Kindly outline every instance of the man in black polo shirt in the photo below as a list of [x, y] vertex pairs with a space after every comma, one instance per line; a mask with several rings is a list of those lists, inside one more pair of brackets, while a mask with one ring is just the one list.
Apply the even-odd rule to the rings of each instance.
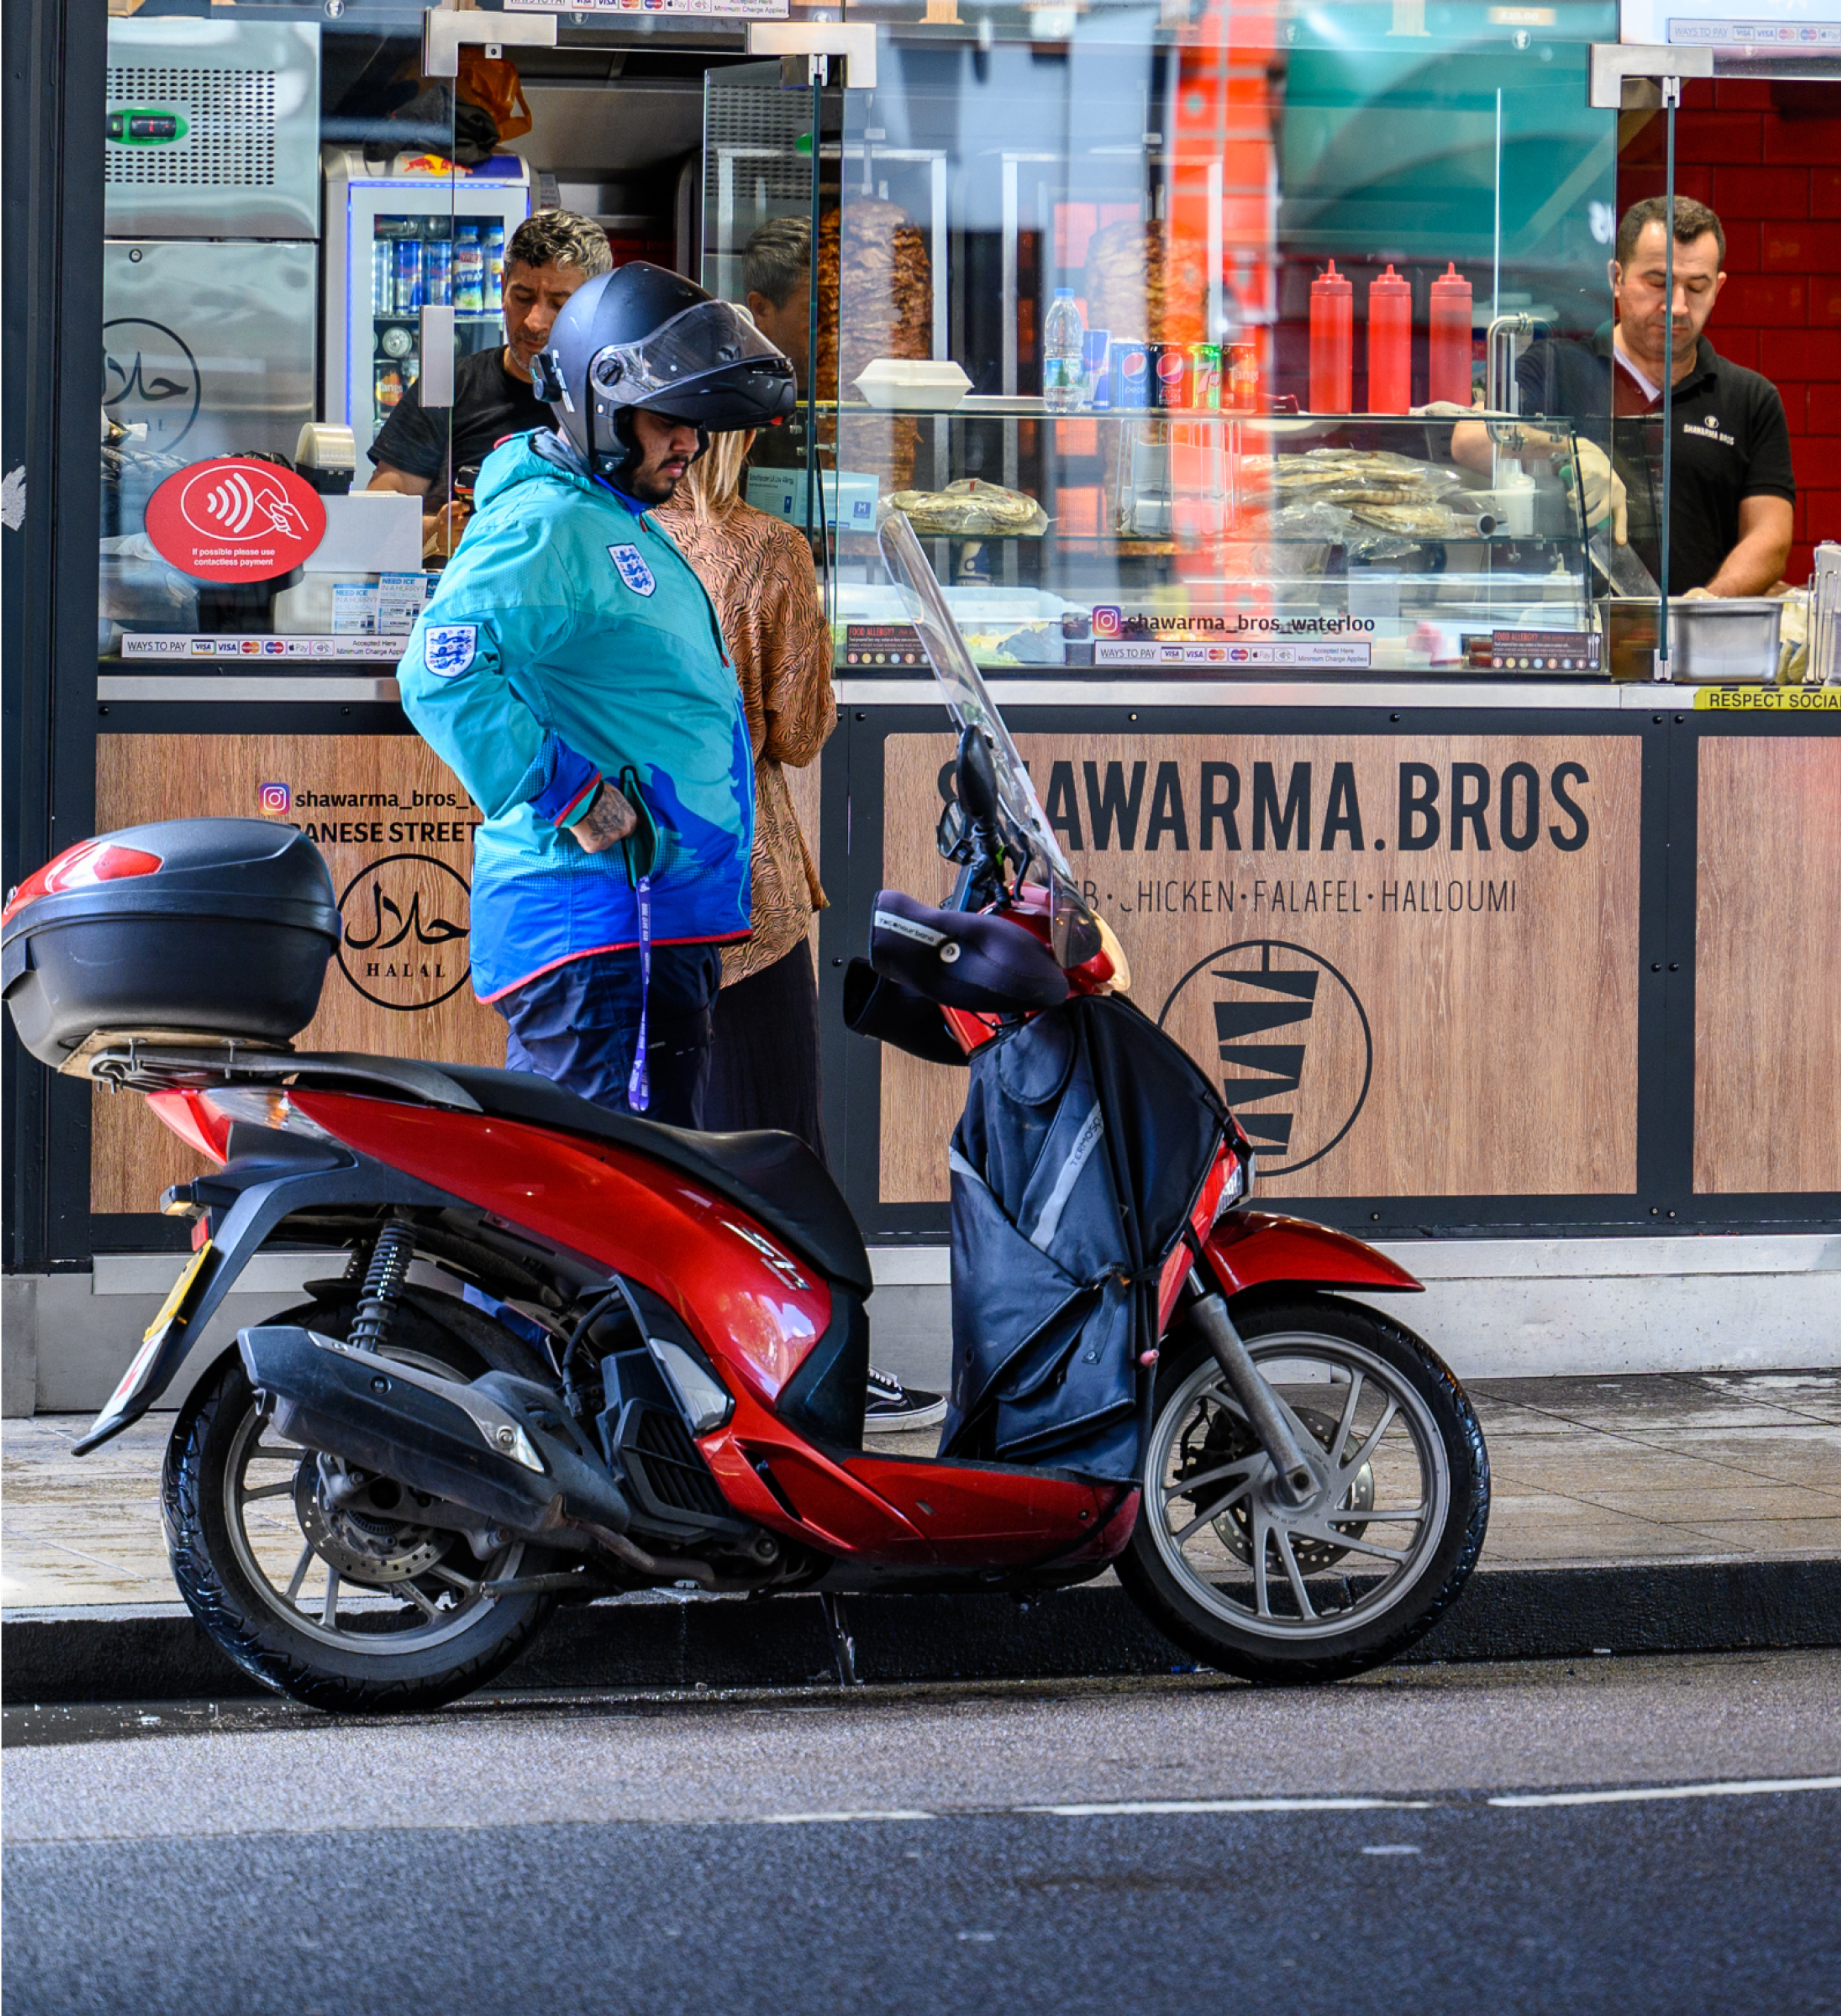
[[518, 226], [506, 248], [502, 288], [505, 344], [456, 362], [452, 412], [424, 409], [413, 383], [380, 429], [369, 452], [378, 470], [367, 487], [427, 497], [423, 521], [425, 556], [438, 561], [452, 552], [464, 525], [479, 466], [494, 446], [510, 435], [555, 427], [552, 409], [535, 395], [531, 362], [547, 344], [557, 316], [571, 295], [589, 279], [612, 269], [612, 257], [605, 234], [592, 219], [564, 210], [539, 212]]
[[[1795, 487], [1786, 417], [1777, 390], [1761, 375], [1719, 358], [1703, 333], [1724, 282], [1724, 231], [1713, 211], [1695, 200], [1677, 196], [1674, 205], [1673, 444], [1669, 593], [1730, 596], [1762, 595], [1780, 581], [1792, 539]], [[1658, 197], [1633, 205], [1619, 225], [1611, 275], [1617, 317], [1588, 343], [1545, 340], [1531, 345], [1517, 365], [1522, 413], [1572, 419], [1590, 446], [1581, 456], [1588, 511], [1615, 506], [1617, 486], [1591, 480], [1608, 438], [1611, 465], [1627, 502], [1628, 541], [1654, 576], [1660, 577], [1662, 421], [1667, 203]], [[1456, 459], [1486, 468], [1490, 448], [1482, 427], [1467, 423], [1457, 428], [1452, 450]]]

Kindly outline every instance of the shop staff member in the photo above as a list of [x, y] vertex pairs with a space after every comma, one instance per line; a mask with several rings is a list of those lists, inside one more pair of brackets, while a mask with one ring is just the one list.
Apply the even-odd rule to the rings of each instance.
[[611, 271], [613, 261], [605, 233], [589, 218], [554, 209], [528, 217], [514, 232], [506, 249], [502, 288], [505, 344], [459, 360], [455, 369], [454, 403], [450, 413], [423, 409], [414, 383], [384, 422], [369, 453], [378, 469], [367, 488], [432, 498], [434, 508], [424, 512], [424, 551], [433, 557], [451, 554], [464, 525], [481, 463], [495, 445], [508, 436], [552, 426], [550, 410], [531, 388], [531, 362], [549, 340], [552, 329], [564, 304], [587, 280]]
[[[1779, 581], [1792, 545], [1795, 488], [1787, 423], [1779, 394], [1763, 376], [1720, 358], [1703, 333], [1724, 283], [1724, 230], [1713, 211], [1695, 200], [1677, 196], [1673, 211], [1675, 293], [1673, 359], [1664, 358], [1668, 204], [1659, 197], [1635, 203], [1620, 221], [1610, 272], [1616, 318], [1589, 344], [1551, 340], [1532, 344], [1517, 365], [1522, 412], [1572, 417], [1584, 436], [1609, 434], [1614, 482], [1603, 467], [1604, 451], [1582, 441], [1581, 468], [1588, 514], [1627, 502], [1629, 539], [1654, 576], [1660, 574], [1661, 400], [1665, 369], [1673, 379], [1673, 488], [1668, 592], [1735, 596], [1763, 595]], [[1463, 423], [1454, 430], [1454, 456], [1481, 469], [1490, 467], [1490, 444], [1481, 425]]]
[[534, 360], [536, 387], [551, 400], [556, 430], [526, 433], [492, 451], [479, 472], [476, 517], [413, 633], [398, 672], [405, 711], [485, 813], [474, 852], [470, 944], [474, 988], [510, 1024], [506, 1058], [598, 1103], [694, 1128], [721, 970], [719, 947], [748, 935], [755, 788], [748, 723], [714, 610], [698, 577], [649, 511], [669, 499], [710, 430], [744, 430], [784, 413], [793, 399], [791, 365], [736, 308], [662, 268], [636, 261], [584, 285], [557, 316], [549, 348]]

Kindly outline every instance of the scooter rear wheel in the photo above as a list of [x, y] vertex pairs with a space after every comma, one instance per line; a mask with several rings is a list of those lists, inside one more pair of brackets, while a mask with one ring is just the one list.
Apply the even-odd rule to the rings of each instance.
[[1317, 1488], [1302, 1507], [1288, 1501], [1205, 1341], [1180, 1329], [1167, 1341], [1158, 1370], [1140, 1519], [1117, 1571], [1134, 1600], [1174, 1642], [1212, 1667], [1269, 1685], [1322, 1682], [1346, 1677], [1394, 1658], [1425, 1633], [1460, 1593], [1481, 1553], [1489, 1508], [1488, 1456], [1474, 1413], [1458, 1384], [1421, 1339], [1374, 1312], [1328, 1296], [1302, 1296], [1236, 1313], [1236, 1323], [1254, 1360], [1291, 1409]]
[[[182, 1597], [208, 1635], [240, 1668], [265, 1686], [310, 1706], [350, 1712], [406, 1712], [436, 1708], [484, 1684], [517, 1656], [549, 1615], [556, 1599], [547, 1593], [490, 1594], [480, 1584], [539, 1574], [555, 1564], [548, 1553], [516, 1541], [481, 1562], [461, 1535], [418, 1523], [409, 1496], [384, 1478], [344, 1506], [330, 1508], [321, 1489], [315, 1452], [282, 1441], [232, 1350], [208, 1372], [181, 1410], [168, 1445], [163, 1478], [163, 1512], [173, 1571]], [[398, 1309], [384, 1355], [468, 1380], [486, 1370], [456, 1338], [412, 1309]]]

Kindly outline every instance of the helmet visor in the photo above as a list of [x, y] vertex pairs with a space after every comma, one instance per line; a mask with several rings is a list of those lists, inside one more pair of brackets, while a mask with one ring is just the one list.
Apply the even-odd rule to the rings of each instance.
[[668, 413], [673, 389], [692, 390], [692, 383], [711, 373], [771, 360], [787, 363], [784, 354], [757, 329], [744, 311], [726, 301], [712, 301], [699, 303], [667, 321], [639, 343], [606, 347], [591, 358], [588, 374], [592, 397], [611, 406], [652, 406]]

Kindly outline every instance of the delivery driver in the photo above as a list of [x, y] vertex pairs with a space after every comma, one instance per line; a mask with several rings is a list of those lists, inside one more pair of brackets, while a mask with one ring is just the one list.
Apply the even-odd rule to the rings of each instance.
[[507, 436], [552, 425], [549, 410], [532, 388], [531, 369], [565, 303], [588, 280], [611, 271], [613, 261], [606, 235], [592, 218], [555, 209], [536, 213], [518, 225], [506, 248], [502, 284], [504, 344], [460, 358], [456, 364], [452, 409], [424, 409], [417, 380], [384, 421], [369, 453], [377, 470], [367, 488], [423, 496], [424, 555], [438, 560], [451, 553], [465, 524], [480, 466], [494, 446]]
[[791, 365], [736, 309], [667, 270], [637, 261], [587, 283], [570, 298], [533, 373], [560, 431], [524, 434], [490, 452], [480, 472], [474, 520], [413, 633], [398, 674], [406, 712], [487, 815], [475, 838], [471, 937], [474, 986], [509, 1022], [508, 1064], [538, 1071], [598, 1103], [694, 1128], [724, 944], [748, 934], [754, 789], [751, 745], [737, 681], [702, 584], [647, 509], [668, 499], [709, 431], [756, 427], [785, 413], [794, 397]]
[[[1589, 344], [1547, 340], [1532, 344], [1517, 363], [1521, 412], [1572, 418], [1583, 436], [1609, 437], [1610, 455], [1588, 438], [1580, 441], [1580, 472], [1588, 518], [1611, 520], [1618, 542], [1627, 540], [1653, 576], [1660, 576], [1661, 399], [1665, 368], [1673, 380], [1673, 498], [1668, 592], [1729, 596], [1761, 596], [1778, 583], [1792, 545], [1795, 488], [1786, 418], [1777, 390], [1761, 375], [1720, 358], [1703, 333], [1724, 283], [1724, 232], [1718, 218], [1706, 205], [1678, 196], [1675, 200], [1673, 358], [1665, 365], [1668, 203], [1655, 197], [1634, 204], [1620, 221], [1610, 272], [1616, 318]], [[1454, 429], [1454, 458], [1485, 471], [1490, 466], [1490, 443], [1482, 424], [1465, 422]]]

